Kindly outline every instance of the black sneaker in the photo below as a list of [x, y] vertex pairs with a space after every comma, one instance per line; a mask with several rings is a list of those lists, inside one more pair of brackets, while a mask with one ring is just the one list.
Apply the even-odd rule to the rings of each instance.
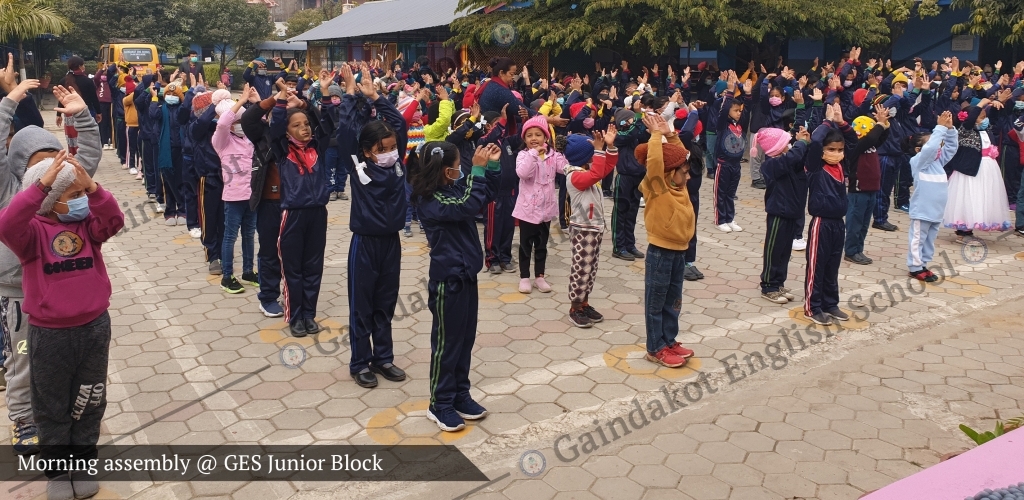
[[575, 326], [582, 328], [589, 328], [593, 326], [593, 322], [586, 314], [581, 308], [577, 310], [571, 310], [569, 314], [569, 321]]
[[825, 314], [838, 321], [848, 321], [850, 318], [850, 316], [837, 307], [825, 312]]
[[636, 259], [643, 259], [645, 258], [645, 254], [634, 247], [628, 250], [627, 253], [631, 255]]
[[844, 260], [857, 264], [862, 265], [867, 265], [872, 263], [873, 261], [862, 253], [859, 253], [854, 255], [845, 255]]
[[805, 313], [804, 317], [816, 324], [828, 326], [833, 324], [829, 316], [823, 312], [819, 312], [810, 316]]
[[503, 272], [510, 273], [517, 271], [517, 269], [516, 265], [510, 262], [511, 263], [503, 263], [499, 266]]
[[257, 287], [260, 285], [259, 281], [259, 277], [257, 273], [253, 272], [243, 273], [241, 277], [241, 281], [246, 284]]
[[502, 274], [503, 270], [499, 264], [494, 264], [490, 266], [489, 265], [488, 272], [491, 274]]
[[244, 288], [234, 276], [224, 276], [221, 281], [221, 287], [224, 292], [231, 294], [236, 294], [244, 292]]
[[754, 180], [756, 181], [752, 181], [751, 186], [752, 187], [756, 189], [766, 189], [766, 183], [762, 180]]
[[695, 268], [692, 266], [687, 266], [684, 270], [684, 280], [689, 281], [696, 281], [701, 278], [699, 278], [695, 271]]
[[1024, 226], [1020, 226], [1022, 227], [1017, 227], [1014, 231], [1014, 233], [1018, 236], [1024, 237]]
[[929, 283], [938, 281], [938, 277], [925, 268], [921, 270], [909, 272], [909, 276], [920, 281], [929, 282]]
[[692, 273], [696, 276], [698, 280], [702, 279], [706, 278], [705, 277], [702, 272], [700, 272], [698, 268], [697, 268], [691, 264], [688, 268], [692, 269]]
[[582, 307], [582, 310], [585, 316], [590, 319], [592, 323], [599, 323], [603, 321], [604, 317], [591, 306], [588, 304]]
[[310, 318], [304, 320], [304, 326], [307, 334], [315, 334], [321, 331], [321, 327], [314, 319]]
[[628, 261], [635, 261], [636, 257], [629, 253], [617, 251], [613, 251], [612, 256], [616, 258]]
[[873, 228], [889, 232], [893, 232], [899, 230], [898, 226], [892, 224], [888, 222], [881, 223], [875, 222], [872, 226]]

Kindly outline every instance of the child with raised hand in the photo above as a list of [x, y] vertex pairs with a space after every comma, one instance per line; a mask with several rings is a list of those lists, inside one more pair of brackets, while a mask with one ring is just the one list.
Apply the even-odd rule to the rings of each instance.
[[857, 135], [842, 116], [841, 105], [837, 103], [827, 106], [825, 120], [813, 133], [806, 157], [806, 167], [809, 197], [808, 212], [812, 217], [810, 224], [805, 281], [805, 295], [804, 316], [818, 325], [832, 325], [832, 320], [845, 321], [850, 317], [838, 307], [839, 301], [838, 274], [842, 256], [845, 233], [844, 217], [848, 207], [843, 160], [856, 147]]
[[878, 153], [876, 148], [886, 142], [889, 131], [889, 111], [879, 104], [875, 109], [874, 119], [868, 116], [859, 116], [853, 120], [853, 128], [858, 138], [857, 145], [846, 162], [848, 177], [848, 209], [846, 217], [847, 232], [844, 245], [844, 260], [861, 265], [871, 264], [873, 260], [863, 254], [864, 244], [873, 212], [876, 207], [877, 194], [881, 186], [881, 165]]
[[571, 205], [569, 228], [570, 243], [572, 251], [572, 265], [569, 280], [569, 296], [571, 303], [569, 322], [580, 328], [590, 328], [595, 323], [603, 321], [603, 316], [589, 304], [589, 296], [594, 287], [599, 260], [600, 247], [605, 227], [604, 205], [600, 182], [616, 165], [618, 152], [614, 145], [617, 130], [613, 124], [603, 134], [595, 131], [592, 141], [583, 135], [575, 134], [568, 136], [564, 154], [567, 164], [564, 170], [566, 178], [566, 189]]
[[634, 155], [638, 162], [646, 166], [647, 172], [640, 186], [646, 201], [644, 209], [645, 224], [648, 228], [648, 251], [645, 262], [645, 318], [647, 338], [645, 359], [654, 363], [673, 368], [683, 366], [694, 353], [675, 340], [678, 335], [683, 283], [685, 274], [687, 252], [695, 231], [696, 218], [687, 186], [691, 172], [688, 163], [689, 153], [677, 135], [659, 115], [645, 115], [643, 121], [651, 135], [648, 142], [637, 146]]
[[278, 251], [281, 264], [285, 315], [293, 336], [300, 337], [320, 332], [320, 326], [315, 320], [318, 299], [324, 268], [324, 254], [326, 246], [328, 190], [329, 186], [324, 152], [329, 141], [320, 133], [322, 129], [316, 121], [312, 120], [305, 109], [297, 107], [288, 108], [289, 100], [299, 99], [285, 88], [277, 94], [277, 102], [272, 112], [270, 126], [271, 154], [278, 167], [281, 184], [281, 230], [278, 241]]
[[235, 294], [244, 292], [244, 287], [234, 275], [233, 260], [235, 242], [241, 229], [242, 247], [242, 268], [241, 281], [255, 287], [259, 287], [259, 276], [254, 272], [256, 219], [256, 212], [250, 209], [251, 187], [254, 145], [245, 135], [242, 129], [240, 112], [242, 105], [254, 95], [258, 95], [255, 89], [246, 84], [239, 100], [224, 99], [215, 106], [218, 120], [212, 139], [213, 146], [219, 155], [224, 186], [222, 197], [224, 204], [224, 235], [222, 240], [221, 261], [222, 270], [221, 289], [228, 293]]
[[949, 111], [945, 111], [938, 118], [938, 122], [931, 134], [916, 134], [909, 139], [908, 153], [914, 154], [910, 161], [913, 175], [915, 188], [910, 201], [910, 224], [907, 263], [910, 276], [921, 281], [934, 282], [939, 279], [927, 267], [934, 253], [934, 243], [942, 221], [948, 194], [948, 181], [943, 167], [954, 157], [959, 147], [959, 133], [953, 125], [953, 117]]
[[[567, 167], [567, 159], [551, 147], [550, 128], [544, 116], [538, 116], [525, 121], [522, 136], [526, 148], [520, 151], [516, 159], [516, 172], [520, 180], [518, 194], [512, 216], [519, 220], [520, 236], [519, 262], [521, 279], [519, 289], [520, 293], [530, 293], [534, 283], [543, 294], [552, 291], [545, 278], [545, 269], [551, 221], [558, 217], [558, 197], [556, 175]], [[533, 256], [536, 280], [531, 284], [530, 265]]]
[[717, 132], [715, 160], [715, 194], [714, 199], [716, 210], [714, 223], [722, 232], [742, 231], [742, 227], [735, 223], [735, 197], [741, 173], [740, 161], [745, 151], [745, 138], [750, 119], [750, 112], [748, 108], [753, 83], [748, 81], [744, 84], [743, 99], [735, 99], [737, 84], [736, 73], [730, 70], [726, 91], [721, 101], [719, 116], [717, 122]]
[[485, 417], [488, 411], [473, 400], [470, 394], [469, 372], [477, 325], [478, 301], [477, 275], [482, 268], [483, 254], [474, 218], [493, 197], [500, 178], [500, 148], [494, 144], [478, 147], [473, 158], [473, 174], [463, 183], [456, 183], [461, 175], [458, 147], [446, 142], [428, 142], [422, 149], [422, 160], [414, 155], [409, 161], [419, 163], [411, 169], [412, 199], [422, 215], [431, 249], [428, 290], [429, 298], [428, 305], [433, 317], [431, 334], [430, 399], [427, 416], [444, 431], [453, 432], [465, 428], [464, 419], [475, 420]]
[[39, 432], [40, 459], [52, 465], [46, 469], [48, 498], [87, 498], [97, 493], [99, 484], [84, 471], [71, 471], [52, 466], [56, 459], [90, 460], [97, 457], [96, 445], [106, 404], [106, 379], [111, 328], [108, 310], [111, 288], [100, 247], [124, 227], [124, 218], [113, 196], [96, 184], [78, 160], [62, 151], [37, 162], [24, 173], [22, 190], [0, 214], [0, 240], [17, 255], [24, 270], [25, 311], [28, 315], [28, 355], [30, 359], [32, 415]]
[[[512, 264], [512, 252], [515, 227], [514, 210], [517, 204], [517, 195], [520, 180], [516, 171], [519, 151], [523, 148], [524, 141], [520, 135], [506, 133], [508, 121], [501, 117], [488, 133], [478, 141], [479, 145], [496, 144], [502, 152], [499, 162], [501, 167], [501, 182], [496, 188], [494, 200], [484, 208], [485, 238], [485, 265], [491, 274], [500, 274], [504, 272], [514, 272], [515, 268]], [[522, 285], [519, 290], [523, 292]]]
[[755, 139], [760, 150], [764, 152], [765, 159], [761, 167], [766, 186], [765, 195], [765, 210], [767, 214], [767, 231], [763, 254], [763, 269], [761, 275], [761, 296], [774, 303], [783, 304], [795, 299], [790, 290], [784, 286], [788, 273], [788, 268], [793, 248], [793, 235], [798, 229], [805, 210], [807, 195], [807, 179], [804, 168], [810, 135], [802, 125], [796, 135], [797, 142], [790, 147], [790, 134], [778, 128], [766, 128], [759, 131]]
[[[350, 229], [353, 233], [347, 261], [351, 348], [350, 373], [358, 385], [366, 388], [377, 387], [376, 372], [389, 381], [402, 381], [407, 376], [403, 370], [394, 365], [392, 322], [397, 305], [400, 282], [402, 251], [399, 233], [405, 225], [407, 209], [406, 186], [406, 169], [402, 162], [407, 142], [407, 121], [387, 98], [378, 94], [368, 74], [363, 75], [361, 86], [362, 95], [357, 97], [355, 79], [346, 65], [341, 71], [347, 89], [341, 105], [337, 142], [343, 163], [353, 174]], [[379, 120], [371, 117], [371, 107], [364, 105], [368, 99]]]

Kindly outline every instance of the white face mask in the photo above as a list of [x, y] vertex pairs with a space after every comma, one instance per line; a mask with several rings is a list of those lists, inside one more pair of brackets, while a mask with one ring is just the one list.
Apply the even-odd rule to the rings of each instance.
[[385, 167], [389, 167], [393, 165], [398, 161], [399, 157], [399, 153], [397, 149], [390, 152], [377, 154], [375, 162], [378, 166]]
[[233, 123], [231, 133], [235, 135], [240, 137], [244, 137], [244, 133], [242, 127], [240, 123]]
[[122, 93], [126, 93], [126, 87], [119, 87], [119, 91]]
[[888, 108], [889, 116], [891, 118], [892, 118], [896, 117], [897, 113], [897, 108], [895, 107], [890, 107], [892, 108]]

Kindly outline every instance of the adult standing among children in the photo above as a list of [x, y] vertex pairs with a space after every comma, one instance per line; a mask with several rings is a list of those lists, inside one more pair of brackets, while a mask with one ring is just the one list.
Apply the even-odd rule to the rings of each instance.
[[191, 74], [198, 79], [200, 75], [204, 75], [204, 71], [203, 64], [200, 60], [198, 54], [195, 50], [190, 50], [188, 56], [185, 61], [183, 61], [179, 67], [180, 73], [187, 75]]

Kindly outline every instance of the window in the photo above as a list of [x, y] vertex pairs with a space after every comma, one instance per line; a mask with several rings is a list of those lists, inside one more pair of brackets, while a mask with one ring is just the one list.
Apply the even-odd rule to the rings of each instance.
[[132, 63], [147, 63], [153, 61], [153, 54], [151, 49], [147, 48], [124, 48], [122, 51], [122, 55], [125, 62]]

